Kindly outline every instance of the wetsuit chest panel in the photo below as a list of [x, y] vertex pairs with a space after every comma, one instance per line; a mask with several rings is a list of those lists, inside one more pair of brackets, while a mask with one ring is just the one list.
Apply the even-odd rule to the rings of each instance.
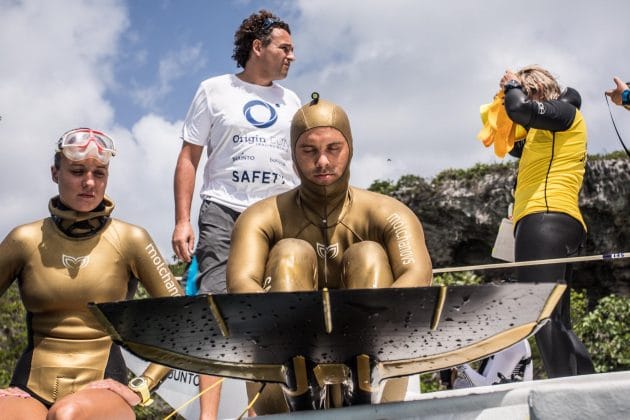
[[514, 216], [516, 221], [528, 214], [540, 212], [560, 212], [568, 214], [578, 220], [584, 225], [578, 206], [577, 200], [583, 177], [586, 159], [586, 125], [580, 112], [576, 111], [574, 122], [568, 130], [555, 132], [537, 129], [531, 129], [528, 134], [520, 163], [515, 200]]
[[[368, 240], [382, 244], [392, 257], [390, 259], [395, 272], [400, 264], [412, 262], [413, 254], [407, 241], [409, 235], [407, 218], [410, 212], [403, 204], [386, 196], [354, 188], [352, 188], [352, 203], [346, 201], [340, 217], [336, 222], [329, 219], [330, 228], [324, 229], [305, 219], [304, 213], [294, 200], [279, 201], [279, 213], [283, 215], [284, 226], [301, 226], [299, 230], [285, 229], [281, 238], [295, 238], [302, 239], [310, 243], [316, 251], [318, 258], [319, 287], [337, 288], [341, 287], [341, 270], [343, 255], [352, 244]], [[296, 220], [289, 220], [292, 216]]]
[[[91, 381], [105, 377], [124, 379], [125, 367], [119, 352], [112, 352], [112, 340], [87, 308], [87, 303], [122, 300], [126, 298], [130, 277], [139, 278], [152, 296], [172, 296], [181, 294], [165, 261], [144, 229], [113, 219], [93, 237], [81, 239], [69, 238], [60, 232], [50, 218], [15, 228], [2, 244], [0, 263], [0, 284], [4, 285], [17, 277], [22, 299], [29, 314], [29, 346], [18, 361], [11, 383], [39, 396], [50, 403], [81, 388]], [[167, 368], [153, 365], [150, 377], [161, 378], [168, 372]]]
[[[34, 333], [49, 334], [55, 330], [54, 335], [63, 338], [67, 334], [74, 335], [77, 327], [83, 324], [93, 331], [84, 333], [90, 337], [103, 336], [102, 329], [87, 311], [87, 303], [94, 301], [100, 302], [124, 299], [127, 291], [129, 275], [127, 264], [123, 262], [121, 255], [107, 239], [105, 234], [82, 240], [70, 240], [59, 232], [50, 220], [46, 219], [42, 225], [41, 236], [33, 238], [31, 243], [27, 245], [37, 257], [28, 259], [23, 267], [19, 283], [21, 295], [26, 309], [32, 314], [32, 327]], [[64, 332], [66, 324], [72, 331]]]
[[289, 214], [297, 215], [295, 222], [288, 225], [300, 226], [299, 229], [284, 229], [281, 239], [292, 238], [302, 239], [310, 244], [316, 252], [318, 261], [319, 284], [319, 288], [327, 287], [333, 289], [341, 287], [341, 264], [344, 252], [351, 245], [360, 240], [345, 226], [340, 223], [328, 228], [322, 228], [312, 223], [304, 223], [304, 218], [298, 216], [301, 213], [299, 208], [294, 208]]

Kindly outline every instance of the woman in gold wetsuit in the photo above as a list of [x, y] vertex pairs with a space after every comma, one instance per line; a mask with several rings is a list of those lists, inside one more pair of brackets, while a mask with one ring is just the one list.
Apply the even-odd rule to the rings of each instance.
[[59, 195], [51, 199], [48, 206], [50, 217], [14, 228], [0, 244], [0, 294], [4, 293], [14, 280], [18, 281], [21, 297], [27, 312], [28, 345], [17, 362], [9, 388], [0, 390], [0, 419], [72, 418], [76, 419], [117, 418], [134, 418], [133, 405], [150, 403], [150, 392], [164, 377], [170, 369], [151, 363], [141, 376], [133, 379], [127, 387], [127, 371], [119, 348], [87, 308], [87, 303], [123, 300], [133, 296], [138, 279], [152, 296], [181, 296], [180, 289], [151, 238], [145, 230], [109, 217], [115, 205], [105, 194], [108, 178], [109, 158], [115, 154], [114, 141], [103, 133], [89, 129], [75, 129], [64, 134], [58, 142], [51, 173], [53, 181], [58, 184]]

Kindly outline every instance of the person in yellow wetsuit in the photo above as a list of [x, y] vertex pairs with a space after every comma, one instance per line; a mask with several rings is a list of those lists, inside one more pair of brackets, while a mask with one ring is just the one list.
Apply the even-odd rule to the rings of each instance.
[[127, 372], [120, 350], [86, 306], [90, 302], [118, 301], [132, 297], [139, 280], [151, 296], [180, 296], [182, 292], [149, 234], [141, 228], [110, 217], [115, 204], [105, 195], [109, 172], [109, 158], [115, 154], [114, 141], [104, 133], [86, 128], [70, 130], [59, 139], [51, 171], [53, 181], [58, 184], [59, 195], [52, 198], [48, 205], [50, 217], [14, 228], [0, 244], [0, 296], [16, 279], [27, 314], [28, 345], [17, 362], [9, 388], [0, 390], [0, 419], [72, 418], [77, 419], [114, 418], [135, 418], [132, 407], [137, 404], [149, 404], [151, 391], [170, 370], [165, 367], [151, 363], [140, 377], [135, 378], [127, 385]]
[[[353, 141], [348, 117], [340, 106], [319, 98], [315, 93], [311, 102], [299, 109], [292, 119], [291, 130], [291, 150], [301, 185], [288, 192], [257, 202], [242, 213], [234, 227], [227, 268], [228, 291], [232, 293], [307, 290], [430, 286], [432, 277], [431, 261], [426, 247], [421, 223], [410, 209], [394, 198], [349, 186], [350, 164], [353, 152]], [[398, 381], [398, 390], [384, 391], [383, 401], [402, 400], [406, 381], [394, 380], [392, 386]], [[260, 414], [268, 412], [258, 406], [255, 411]]]
[[[528, 129], [526, 138], [510, 153], [520, 157], [515, 195], [513, 218], [515, 226], [515, 260], [520, 261], [577, 256], [585, 241], [587, 228], [578, 205], [578, 197], [583, 181], [587, 156], [587, 126], [580, 110], [581, 100], [579, 93], [571, 88], [561, 90], [556, 80], [548, 70], [533, 64], [514, 72], [507, 70], [500, 80], [500, 86], [505, 92], [505, 109], [510, 119]], [[519, 282], [562, 282], [567, 284], [567, 290], [552, 315], [550, 321], [538, 331], [535, 337], [547, 373], [550, 378], [594, 373], [594, 367], [586, 348], [572, 330], [570, 316], [570, 289], [572, 281], [571, 264], [554, 264], [552, 265], [526, 266], [517, 268], [517, 278]]]

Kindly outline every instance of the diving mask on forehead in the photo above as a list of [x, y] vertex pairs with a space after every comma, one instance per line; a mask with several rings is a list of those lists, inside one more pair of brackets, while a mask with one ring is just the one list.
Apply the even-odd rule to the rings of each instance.
[[116, 154], [116, 150], [113, 139], [104, 133], [88, 128], [77, 128], [64, 133], [57, 143], [57, 151], [62, 153], [69, 159], [73, 161], [78, 161], [93, 158], [104, 164], [108, 163], [110, 158]]

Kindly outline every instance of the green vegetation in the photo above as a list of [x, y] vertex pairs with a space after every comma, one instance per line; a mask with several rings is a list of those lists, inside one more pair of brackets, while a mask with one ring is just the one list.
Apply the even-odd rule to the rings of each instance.
[[[630, 370], [630, 297], [625, 297], [610, 295], [599, 300], [594, 309], [586, 313], [586, 299], [584, 299], [582, 317], [574, 318], [579, 321], [574, 323], [574, 330], [589, 350], [597, 372], [604, 372], [626, 370]], [[572, 293], [572, 299], [576, 296]]]
[[[513, 172], [516, 168], [516, 161], [507, 162], [492, 164], [485, 164], [479, 163], [468, 169], [447, 169], [437, 174], [432, 181], [433, 184], [439, 184], [446, 181], [472, 181], [489, 174], [508, 171]], [[394, 192], [409, 189], [414, 189], [419, 185], [428, 183], [423, 178], [413, 175], [404, 175], [397, 181], [376, 179], [368, 188], [368, 190], [391, 196]]]
[[483, 284], [483, 278], [474, 274], [473, 272], [453, 272], [451, 273], [445, 273], [435, 276], [433, 280], [433, 285], [438, 286], [453, 286], [472, 285]]
[[618, 159], [625, 159], [628, 157], [627, 156], [623, 150], [619, 150], [603, 155], [596, 154], [588, 155], [588, 160], [593, 161], [597, 160]]
[[[502, 162], [490, 164], [478, 163], [469, 168], [463, 169], [446, 169], [437, 174], [432, 180], [432, 184], [439, 184], [446, 181], [471, 181], [482, 177], [488, 174], [497, 173], [516, 170], [518, 161], [513, 159], [506, 160]], [[406, 188], [407, 187], [412, 187], [420, 182], [427, 183], [424, 179], [414, 175], [404, 175], [397, 181], [376, 179], [368, 188], [368, 190], [388, 195]], [[588, 156], [588, 160], [592, 161], [612, 159], [626, 159], [626, 153], [622, 150], [618, 150], [604, 155], [594, 154]]]
[[368, 188], [368, 190], [386, 195], [391, 195], [397, 189], [395, 184], [390, 180], [375, 180]]
[[7, 387], [10, 381], [15, 363], [27, 345], [27, 339], [25, 317], [26, 313], [19, 296], [18, 286], [15, 282], [5, 293], [0, 299], [0, 327], [3, 333], [0, 337], [0, 388]]
[[516, 168], [516, 161], [510, 161], [512, 162], [507, 162], [491, 164], [478, 163], [467, 169], [447, 169], [437, 174], [432, 182], [438, 184], [444, 181], [451, 180], [463, 180], [468, 181], [480, 178], [488, 174], [507, 170], [511, 171]]
[[426, 181], [421, 177], [413, 175], [404, 175], [395, 183], [390, 180], [375, 180], [368, 188], [368, 190], [391, 196], [395, 191], [416, 191], [420, 190], [427, 185]]
[[176, 263], [169, 265], [169, 267], [174, 276], [179, 277], [181, 277], [184, 273], [186, 269], [188, 264], [184, 262], [180, 261], [178, 261], [176, 255], [173, 254], [172, 259]]

